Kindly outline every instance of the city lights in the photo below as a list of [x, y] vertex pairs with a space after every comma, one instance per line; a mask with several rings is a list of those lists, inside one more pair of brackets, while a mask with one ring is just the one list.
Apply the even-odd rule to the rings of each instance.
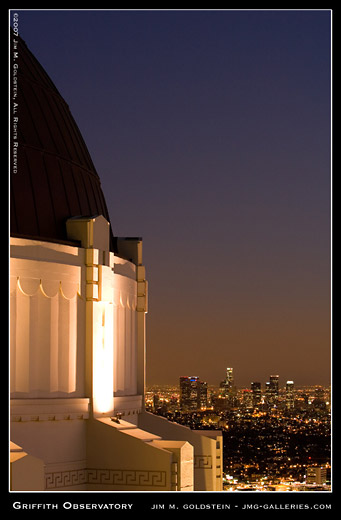
[[233, 369], [229, 368], [225, 379], [217, 386], [206, 385], [206, 401], [203, 407], [201, 387], [202, 383], [199, 377], [181, 377], [178, 386], [156, 385], [150, 387], [146, 393], [146, 410], [195, 430], [221, 430], [223, 434], [223, 491], [330, 491], [331, 487], [330, 477], [331, 435], [330, 412], [330, 388], [320, 386], [296, 387], [294, 381], [288, 380], [281, 384], [280, 376], [271, 376], [268, 384], [263, 385], [259, 382], [250, 382], [250, 388], [237, 388], [234, 383]]

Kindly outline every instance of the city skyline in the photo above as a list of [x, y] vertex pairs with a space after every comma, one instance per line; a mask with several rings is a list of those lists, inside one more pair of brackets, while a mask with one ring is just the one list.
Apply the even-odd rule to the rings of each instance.
[[266, 382], [271, 374], [279, 373], [282, 381], [293, 380], [297, 385], [330, 384], [331, 362], [330, 328], [331, 282], [330, 262], [331, 158], [331, 14], [330, 10], [272, 11], [232, 11], [18, 10], [19, 33], [39, 59], [68, 103], [81, 129], [104, 188], [114, 236], [142, 235], [149, 292], [149, 312], [147, 316], [147, 384], [175, 382], [180, 374], [194, 374], [212, 384], [221, 380], [225, 366], [234, 366], [237, 387], [249, 385], [252, 380]]
[[[169, 383], [157, 383], [147, 382], [147, 388], [160, 387], [160, 388], [164, 387], [175, 388], [179, 387], [179, 380], [182, 378], [194, 378], [206, 383], [209, 387], [217, 389], [222, 386], [223, 381], [217, 379], [217, 381], [209, 381], [204, 376], [204, 374], [198, 374], [194, 374], [181, 375], [171, 382]], [[330, 388], [330, 383], [325, 384], [313, 383], [307, 385], [305, 384], [301, 384], [299, 380], [295, 380], [278, 375], [279, 379], [278, 387], [280, 391], [284, 391], [288, 383], [293, 383], [296, 388], [303, 388], [308, 387], [315, 388], [321, 387]], [[272, 374], [263, 379], [259, 377], [255, 377], [249, 381], [241, 384], [238, 383], [238, 374], [236, 384], [234, 384], [235, 388], [240, 389], [251, 389], [253, 384], [259, 385], [262, 392], [266, 390], [266, 386], [270, 381]]]
[[150, 387], [146, 393], [145, 405], [149, 412], [198, 431], [205, 429], [221, 431], [223, 436], [223, 485], [225, 491], [331, 491], [331, 459], [330, 388], [320, 387], [310, 387], [296, 388], [293, 381], [288, 381], [283, 389], [277, 388], [278, 376], [273, 376], [269, 378], [274, 388], [267, 387], [261, 391], [259, 383], [253, 383], [251, 389], [233, 389], [222, 385], [218, 388], [208, 388], [199, 402], [199, 381], [194, 378], [180, 378], [180, 388], [176, 389], [168, 386]]

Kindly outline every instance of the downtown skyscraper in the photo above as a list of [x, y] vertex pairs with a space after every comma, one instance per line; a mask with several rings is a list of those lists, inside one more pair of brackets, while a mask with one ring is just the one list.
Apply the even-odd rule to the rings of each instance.
[[180, 376], [180, 407], [181, 411], [194, 411], [199, 410], [202, 408], [206, 408], [207, 404], [207, 383], [202, 381], [196, 376]]

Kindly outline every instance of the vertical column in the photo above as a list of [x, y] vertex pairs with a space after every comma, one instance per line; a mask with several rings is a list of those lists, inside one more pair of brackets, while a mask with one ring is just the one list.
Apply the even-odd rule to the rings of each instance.
[[19, 289], [17, 289], [15, 302], [16, 306], [15, 311], [15, 343], [14, 347], [15, 351], [15, 357], [13, 361], [15, 368], [15, 386], [11, 391], [24, 392], [29, 392], [30, 388], [29, 384], [30, 348], [30, 297], [26, 295]]
[[59, 311], [59, 306], [60, 290], [56, 296], [50, 298], [51, 314], [52, 318], [50, 328], [50, 392], [54, 392], [58, 391], [59, 387], [59, 369], [58, 371], [59, 364], [58, 360], [59, 356], [59, 322], [60, 318]]
[[114, 334], [113, 341], [114, 357], [113, 361], [114, 383], [114, 395], [118, 391], [119, 387], [119, 383], [118, 378], [119, 374], [117, 369], [119, 361], [119, 314], [120, 306], [119, 291], [116, 289], [114, 289], [113, 306], [113, 314], [114, 312], [113, 321]]
[[[17, 284], [12, 282], [14, 277], [11, 277], [11, 281], [12, 285], [10, 293], [10, 392], [14, 392], [16, 388], [16, 334], [16, 307], [17, 301], [16, 294]], [[13, 290], [13, 285], [15, 286]]]
[[112, 302], [102, 301], [101, 271], [99, 263], [99, 250], [91, 248], [87, 248], [85, 257], [86, 267], [86, 388], [88, 395], [92, 395], [93, 415], [111, 414], [113, 408], [113, 325], [114, 315]]
[[116, 349], [115, 356], [116, 360], [115, 369], [115, 392], [117, 392], [117, 395], [124, 395], [125, 389], [125, 371], [126, 359], [125, 326], [126, 328], [125, 322], [126, 314], [125, 304], [122, 300], [122, 295], [120, 290], [119, 295], [118, 305], [116, 309], [116, 314], [117, 318], [115, 335], [116, 339]]
[[113, 410], [113, 318], [114, 320], [112, 301], [108, 301], [106, 294], [102, 299], [103, 286], [102, 281], [102, 264], [109, 256], [109, 224], [103, 216], [89, 218], [76, 218], [67, 220], [67, 231], [70, 238], [80, 239], [85, 251], [86, 295], [86, 322], [85, 329], [86, 339], [85, 372], [85, 392], [91, 397], [92, 409], [94, 415], [110, 414]]
[[65, 298], [62, 294], [59, 297], [59, 306], [58, 310], [59, 318], [58, 343], [58, 385], [60, 391], [67, 392], [74, 392], [76, 389], [76, 366], [77, 344], [77, 295], [70, 299]]
[[145, 278], [145, 267], [142, 265], [138, 265], [136, 270], [137, 276], [137, 329], [136, 333], [137, 343], [137, 394], [143, 396], [142, 403], [144, 409], [145, 381], [145, 361], [146, 339], [146, 320], [145, 316], [148, 311], [148, 283]]
[[[93, 303], [98, 300], [98, 278], [96, 281], [96, 270], [98, 276], [98, 250], [91, 248], [85, 250], [86, 289], [85, 293], [86, 297], [86, 305], [85, 314], [86, 316], [85, 331], [85, 391], [87, 396], [92, 397], [93, 393], [93, 380], [92, 376], [93, 368], [93, 321], [94, 307]], [[91, 400], [91, 407], [93, 404]]]
[[137, 394], [142, 396], [142, 405], [144, 408], [145, 380], [145, 346], [146, 342], [145, 325], [145, 316], [148, 311], [148, 286], [145, 277], [145, 268], [142, 263], [142, 238], [119, 238], [118, 236], [117, 241], [118, 251], [123, 257], [128, 259], [135, 264], [136, 268], [137, 294], [136, 319], [136, 344], [137, 366], [137, 381], [136, 390]]
[[113, 410], [113, 351], [113, 318], [112, 305], [108, 302], [94, 302], [93, 305], [93, 410], [95, 415], [111, 413]]

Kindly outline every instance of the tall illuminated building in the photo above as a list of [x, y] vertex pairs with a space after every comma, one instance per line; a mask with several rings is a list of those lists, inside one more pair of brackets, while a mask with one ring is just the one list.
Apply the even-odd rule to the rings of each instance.
[[274, 397], [275, 398], [277, 399], [279, 395], [279, 376], [277, 375], [271, 375], [270, 378], [270, 390]]
[[207, 382], [203, 381], [200, 381], [200, 388], [199, 405], [200, 409], [206, 409], [208, 405], [208, 391]]
[[226, 375], [225, 379], [221, 382], [220, 387], [222, 388], [222, 392], [224, 397], [229, 397], [233, 391], [234, 387], [234, 383], [233, 368], [226, 368]]
[[232, 389], [234, 385], [234, 379], [233, 372], [233, 368], [226, 368], [226, 376], [225, 383], [227, 388]]
[[202, 381], [198, 377], [190, 376], [180, 376], [180, 409], [185, 412], [196, 411], [207, 407], [207, 383]]
[[[45, 71], [20, 38], [11, 32], [11, 63], [16, 73], [12, 93], [18, 109], [11, 121], [10, 264], [10, 487], [12, 491], [189, 491], [194, 490], [217, 491], [222, 489], [222, 451], [221, 432], [195, 432], [145, 411], [146, 316], [148, 309], [148, 286], [142, 252], [142, 238], [121, 238], [114, 235], [100, 180], [82, 136], [68, 106]], [[127, 205], [129, 211], [129, 193], [125, 193]]]
[[277, 405], [279, 394], [279, 376], [277, 375], [270, 375], [270, 379], [267, 383], [266, 381], [265, 389], [266, 387], [265, 394], [265, 398], [267, 405], [271, 407], [275, 407]]
[[294, 381], [287, 381], [286, 384], [285, 404], [287, 409], [290, 410], [294, 409], [295, 403], [295, 402]]
[[260, 405], [261, 403], [262, 398], [261, 391], [261, 383], [259, 382], [253, 382], [251, 383], [252, 401], [252, 405], [254, 408]]
[[180, 409], [185, 412], [198, 410], [199, 406], [200, 386], [200, 382], [198, 377], [194, 376], [180, 376]]

